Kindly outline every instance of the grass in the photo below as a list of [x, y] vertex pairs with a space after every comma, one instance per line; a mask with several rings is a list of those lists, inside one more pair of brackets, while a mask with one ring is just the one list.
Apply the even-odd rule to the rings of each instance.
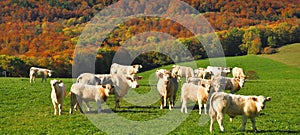
[[[131, 89], [127, 96], [120, 101], [121, 108], [117, 110], [109, 109], [114, 107], [114, 97], [113, 95], [108, 99], [107, 104], [103, 106], [103, 113], [99, 114], [90, 113], [85, 116], [76, 111], [74, 115], [68, 115], [70, 101], [70, 97], [66, 97], [62, 116], [53, 116], [53, 109], [50, 97], [51, 89], [49, 79], [47, 83], [38, 82], [30, 86], [28, 78], [0, 78], [0, 119], [0, 134], [104, 134], [109, 133], [114, 134], [151, 134], [209, 134], [209, 122], [205, 123], [210, 118], [206, 115], [199, 115], [197, 109], [193, 109], [194, 104], [190, 101], [188, 110], [190, 114], [182, 114], [180, 111], [180, 101], [177, 100], [174, 111], [169, 111], [167, 108], [162, 110], [159, 109], [158, 93], [155, 87], [156, 80], [154, 78], [155, 70], [139, 73], [143, 78], [140, 82], [140, 88], [136, 89]], [[300, 101], [300, 95], [299, 87], [300, 81], [300, 72], [299, 68], [281, 63], [273, 60], [258, 56], [243, 56], [239, 57], [227, 57], [226, 60], [227, 65], [233, 67], [235, 66], [242, 67], [247, 71], [253, 71], [257, 74], [258, 79], [249, 81], [245, 83], [245, 87], [236, 94], [272, 96], [272, 100], [257, 119], [257, 127], [261, 134], [300, 134], [300, 115], [299, 111]], [[236, 117], [232, 123], [229, 122], [229, 117], [226, 115], [224, 123], [226, 131], [224, 134], [256, 134], [251, 131], [251, 124], [249, 119], [246, 127], [247, 132], [240, 132], [241, 124], [241, 117]], [[209, 65], [209, 59], [195, 61], [199, 67], [205, 67]], [[68, 78], [62, 78], [68, 89], [72, 86], [73, 80]], [[221, 133], [216, 123], [214, 133], [217, 134]], [[180, 95], [181, 83], [177, 94]], [[171, 65], [162, 68], [171, 69]], [[114, 121], [118, 118], [123, 118], [123, 120]], [[167, 125], [163, 125], [166, 121], [170, 121]], [[102, 127], [96, 127], [95, 124]], [[123, 129], [122, 133], [119, 129]], [[174, 128], [172, 124], [176, 125]], [[177, 99], [181, 97], [177, 96]]]
[[300, 43], [297, 43], [293, 44], [281, 47], [278, 51], [280, 52], [270, 55], [261, 55], [264, 57], [272, 59], [276, 61], [278, 61], [285, 64], [293, 66], [300, 68], [300, 61], [299, 63], [300, 55]]

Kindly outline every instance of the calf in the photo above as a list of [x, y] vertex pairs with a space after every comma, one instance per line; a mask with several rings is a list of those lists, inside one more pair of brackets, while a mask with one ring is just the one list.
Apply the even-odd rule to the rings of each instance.
[[255, 117], [258, 116], [260, 111], [264, 109], [265, 105], [266, 102], [271, 100], [270, 96], [266, 98], [263, 96], [245, 96], [239, 95], [229, 94], [222, 92], [215, 92], [210, 100], [210, 104], [211, 106], [209, 110], [210, 117], [211, 119], [210, 128], [210, 132], [214, 131], [213, 130], [213, 125], [216, 119], [218, 123], [221, 131], [225, 131], [223, 124], [223, 120], [225, 113], [229, 115], [231, 119], [238, 115], [242, 115], [242, 126], [241, 130], [244, 132], [247, 119], [248, 118], [250, 118], [252, 125], [254, 131], [258, 131], [257, 130], [255, 123]]
[[[68, 113], [72, 114], [75, 106], [79, 106], [76, 104], [82, 105], [82, 101], [84, 101], [86, 105], [87, 109], [88, 112], [89, 110], [90, 112], [91, 108], [89, 104], [89, 101], [93, 101], [97, 102], [97, 109], [99, 114], [101, 111], [101, 102], [105, 102], [109, 94], [111, 87], [111, 85], [110, 84], [104, 85], [90, 85], [78, 83], [74, 83], [76, 84], [73, 84], [70, 91], [71, 93], [71, 100], [70, 105], [71, 103], [70, 112]], [[81, 113], [83, 113], [83, 112], [80, 106], [79, 108]]]
[[42, 78], [42, 82], [46, 82], [46, 78], [49, 77], [51, 77], [52, 73], [52, 71], [48, 69], [33, 67], [31, 67], [29, 72], [30, 82], [30, 83], [35, 82], [33, 83], [37, 82], [35, 80], [36, 77], [40, 77]]
[[139, 70], [141, 67], [142, 69], [142, 65], [129, 65], [131, 66], [122, 65], [115, 63], [114, 62], [111, 66], [110, 70], [110, 74], [115, 74], [120, 73], [128, 75], [136, 74]]
[[162, 108], [166, 106], [166, 102], [168, 98], [169, 100], [169, 109], [171, 110], [174, 105], [174, 101], [176, 100], [176, 95], [178, 88], [178, 83], [177, 76], [172, 76], [170, 72], [165, 70], [165, 72], [164, 73], [160, 73], [158, 74], [158, 78], [157, 89], [160, 95], [161, 99], [161, 104], [160, 109], [164, 109]]
[[66, 88], [62, 81], [60, 80], [51, 80], [50, 82], [52, 90], [51, 95], [52, 102], [54, 107], [54, 115], [57, 115], [57, 111], [60, 116], [62, 113], [62, 108], [65, 96], [66, 96]]
[[190, 67], [183, 66], [173, 65], [171, 71], [172, 76], [176, 75], [177, 76], [178, 76], [179, 81], [181, 77], [186, 77], [186, 81], [187, 81], [189, 77], [194, 77], [194, 70]]
[[206, 103], [208, 99], [208, 95], [210, 88], [210, 84], [206, 85], [195, 85], [191, 83], [184, 83], [182, 87], [181, 94], [181, 98], [182, 104], [181, 111], [182, 113], [185, 109], [185, 113], [187, 113], [187, 103], [188, 99], [189, 99], [195, 102], [196, 101], [198, 101], [199, 109], [199, 114], [201, 114], [202, 110], [201, 112], [202, 103], [204, 104], [205, 114], [207, 114], [206, 107]]
[[118, 74], [112, 74], [112, 77], [111, 77], [114, 89], [115, 97], [116, 105], [115, 103], [115, 108], [120, 108], [119, 101], [120, 103], [120, 98], [124, 97], [127, 93], [130, 87], [131, 88], [137, 88], [139, 87], [138, 80], [142, 79], [142, 77], [141, 76], [137, 76], [134, 74], [130, 75], [126, 75], [121, 73], [116, 73]]

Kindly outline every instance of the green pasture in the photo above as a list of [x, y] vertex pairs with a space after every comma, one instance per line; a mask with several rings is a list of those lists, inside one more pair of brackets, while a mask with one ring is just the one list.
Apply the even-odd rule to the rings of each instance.
[[[37, 83], [32, 86], [29, 82], [29, 78], [0, 78], [0, 119], [0, 134], [106, 134], [103, 130], [98, 128], [84, 115], [76, 112], [72, 116], [68, 114], [70, 102], [70, 97], [66, 97], [62, 116], [54, 116], [50, 95], [51, 91], [49, 80], [54, 78], [49, 78], [46, 83], [41, 83], [38, 77]], [[257, 118], [257, 127], [260, 134], [300, 134], [300, 77], [300, 68], [284, 64], [271, 59], [252, 55], [254, 56], [227, 57], [226, 62], [227, 66], [232, 67], [236, 66], [244, 68], [248, 75], [253, 76], [245, 83], [245, 87], [240, 90], [237, 94], [252, 95], [262, 95], [272, 97], [272, 101], [267, 103], [266, 107]], [[120, 103], [121, 108], [113, 111], [118, 115], [128, 120], [145, 122], [159, 118], [170, 112], [167, 108], [160, 110], [158, 101], [148, 105], [137, 105], [129, 103], [122, 99]], [[168, 134], [210, 134], [209, 129], [209, 122], [203, 123], [209, 117], [203, 114], [202, 116], [198, 114], [198, 109], [193, 109], [193, 103], [189, 103], [189, 114], [180, 114], [180, 94], [181, 84], [177, 94], [177, 103], [175, 107], [172, 111], [178, 112], [178, 116], [187, 115], [187, 118], [174, 130]], [[159, 98], [158, 92], [150, 90], [156, 85], [153, 76], [156, 70], [152, 70], [138, 74], [144, 77], [140, 82], [140, 88], [130, 90], [142, 95], [148, 95], [143, 98]], [[224, 134], [254, 134], [251, 129], [251, 123], [249, 119], [248, 121], [245, 132], [240, 132], [241, 124], [241, 117], [236, 117], [232, 123], [229, 122], [229, 117], [226, 115], [224, 123], [226, 130]], [[209, 59], [196, 61], [197, 66], [201, 67], [205, 67], [209, 65]], [[68, 92], [73, 82], [73, 79], [67, 78], [61, 78], [67, 87]], [[106, 103], [108, 108], [114, 108], [114, 95], [111, 95]], [[105, 117], [112, 114], [108, 113], [104, 110], [102, 114], [87, 114], [93, 116], [101, 116]], [[216, 123], [214, 133], [218, 134], [222, 133]], [[133, 129], [143, 130], [143, 127], [128, 127], [127, 130], [130, 131]], [[159, 134], [160, 132], [152, 128], [151, 134]], [[171, 65], [162, 68], [170, 69]], [[138, 104], [147, 100], [139, 100]], [[133, 130], [131, 134], [139, 134]], [[172, 119], [177, 119], [177, 116]]]

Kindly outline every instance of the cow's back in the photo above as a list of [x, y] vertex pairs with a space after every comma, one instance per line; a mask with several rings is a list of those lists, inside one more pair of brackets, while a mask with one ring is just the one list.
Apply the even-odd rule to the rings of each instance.
[[95, 74], [89, 73], [84, 73], [82, 74], [78, 77], [76, 82], [79, 83], [93, 85], [99, 85], [101, 84], [101, 80], [97, 77], [96, 78]]

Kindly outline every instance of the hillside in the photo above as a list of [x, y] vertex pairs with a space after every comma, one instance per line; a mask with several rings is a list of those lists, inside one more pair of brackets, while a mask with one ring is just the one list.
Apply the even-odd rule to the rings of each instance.
[[273, 60], [278, 61], [285, 64], [293, 66], [300, 68], [300, 43], [295, 43], [290, 45], [284, 46], [278, 49], [278, 53], [270, 55], [262, 55], [262, 57], [273, 59]]
[[[97, 68], [96, 73], [108, 73], [107, 69], [111, 63], [112, 58], [120, 45], [130, 39], [135, 39], [138, 34], [146, 32], [156, 32], [168, 33], [177, 39], [189, 49], [195, 59], [207, 58], [206, 51], [203, 46], [193, 33], [179, 23], [169, 19], [145, 16], [132, 18], [121, 24], [117, 24], [113, 30], [107, 34], [103, 42], [98, 42], [99, 34], [107, 22], [99, 24], [100, 29], [93, 29], [88, 36], [87, 42], [78, 41], [81, 34], [84, 28], [95, 15], [109, 6], [115, 4], [121, 8], [126, 6], [126, 10], [121, 13], [125, 15], [136, 12], [141, 13], [149, 13], [166, 9], [169, 9], [167, 13], [186, 14], [196, 22], [204, 16], [216, 32], [223, 47], [226, 56], [231, 56], [249, 54], [261, 54], [264, 47], [278, 47], [287, 44], [300, 42], [300, 29], [299, 25], [300, 9], [300, 1], [286, 0], [280, 0], [276, 1], [272, 0], [246, 0], [244, 3], [239, 0], [183, 0], [201, 13], [200, 15], [190, 14], [191, 11], [171, 5], [168, 0], [160, 1], [161, 5], [145, 3], [143, 0], [118, 2], [117, 0], [87, 0], [81, 1], [73, 0], [69, 1], [63, 0], [1, 0], [0, 5], [0, 55], [4, 55], [0, 67], [0, 71], [5, 70], [12, 72], [12, 76], [28, 76], [28, 72], [23, 70], [32, 66], [47, 67], [56, 70], [56, 76], [65, 77], [70, 77], [73, 61], [74, 48], [78, 44], [91, 45], [95, 45], [99, 47], [96, 65], [106, 65], [103, 67]], [[150, 69], [163, 65], [173, 63], [166, 56], [155, 52], [147, 52], [142, 47], [136, 46], [137, 50], [146, 52], [137, 58], [134, 62], [143, 64]], [[134, 40], [133, 45], [137, 45], [152, 42], [156, 42], [157, 38], [152, 36]], [[213, 40], [211, 46], [213, 47], [219, 41]], [[118, 17], [108, 16], [114, 20], [118, 20]], [[179, 52], [173, 52], [169, 55], [174, 55]]]

